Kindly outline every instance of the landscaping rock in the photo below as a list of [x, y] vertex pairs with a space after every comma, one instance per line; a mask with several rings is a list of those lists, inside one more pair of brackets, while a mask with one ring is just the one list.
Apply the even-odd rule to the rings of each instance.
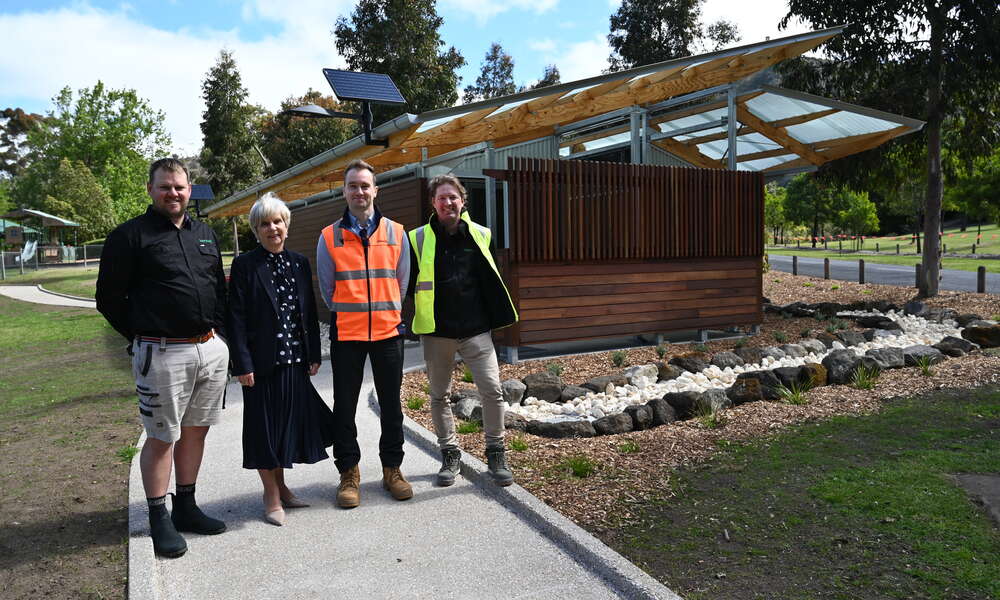
[[962, 337], [984, 348], [1000, 347], [1000, 325], [993, 325], [989, 326], [972, 326], [964, 328], [961, 333]]
[[875, 361], [880, 370], [884, 370], [903, 367], [905, 364], [903, 352], [901, 348], [893, 347], [883, 347], [885, 348], [871, 349], [867, 351], [865, 356]]
[[953, 320], [957, 316], [957, 312], [949, 308], [942, 308], [932, 307], [926, 309], [920, 316], [929, 321], [940, 323], [949, 319]]
[[452, 409], [453, 414], [460, 419], [467, 421], [473, 421], [482, 422], [482, 407], [481, 402], [477, 399], [466, 397], [453, 404]]
[[800, 384], [813, 388], [827, 385], [828, 381], [828, 371], [822, 364], [816, 363], [806, 363], [800, 367], [799, 380]]
[[760, 364], [764, 356], [760, 349], [755, 347], [744, 347], [734, 349], [734, 353], [745, 361], [745, 364]]
[[709, 366], [707, 354], [700, 352], [692, 352], [671, 358], [669, 363], [690, 372], [695, 373], [702, 371]]
[[826, 345], [818, 339], [811, 338], [809, 339], [804, 339], [799, 341], [798, 344], [804, 348], [809, 352], [819, 355], [824, 354], [828, 349]]
[[695, 404], [695, 408], [696, 412], [705, 413], [715, 413], [721, 410], [729, 408], [733, 406], [733, 402], [727, 395], [725, 389], [713, 388], [699, 394]]
[[533, 421], [529, 421], [526, 428], [526, 432], [535, 435], [552, 438], [583, 438], [594, 437], [597, 433], [592, 423], [586, 420], [573, 420], [571, 421], [551, 422]]
[[886, 328], [887, 324], [892, 324], [897, 326], [894, 321], [882, 315], [860, 315], [850, 317], [858, 326], [862, 327], [878, 329], [881, 328]]
[[731, 368], [744, 365], [746, 361], [733, 352], [724, 351], [715, 354], [712, 358], [711, 364], [723, 369], [728, 367]]
[[771, 370], [783, 386], [790, 389], [794, 386], [799, 386], [801, 370], [802, 369], [796, 366], [794, 367], [781, 367]]
[[827, 379], [830, 384], [841, 384], [848, 383], [851, 379], [853, 371], [859, 359], [852, 350], [843, 349], [839, 350], [834, 350], [823, 359], [822, 364], [827, 370]]
[[839, 311], [845, 310], [841, 304], [828, 302], [823, 302], [810, 305], [810, 307], [814, 309], [816, 316], [823, 315], [830, 318], [835, 317]]
[[527, 428], [528, 421], [523, 417], [512, 412], [505, 412], [504, 417], [504, 424], [505, 430], [514, 431], [525, 431]]
[[786, 356], [783, 350], [777, 347], [770, 346], [761, 349], [761, 351], [764, 356], [772, 358], [776, 360], [782, 359]]
[[974, 344], [965, 339], [952, 336], [947, 336], [932, 347], [951, 357], [959, 357], [964, 355], [976, 348]]
[[780, 307], [780, 312], [784, 312], [789, 314], [794, 317], [811, 317], [814, 315], [815, 311], [807, 307], [806, 303], [798, 302], [794, 302]]
[[883, 369], [879, 361], [870, 356], [866, 355], [859, 358], [857, 365], [855, 367], [855, 371], [863, 367], [870, 371], [874, 371], [876, 373], [880, 373]]
[[968, 326], [971, 322], [975, 321], [982, 320], [982, 317], [978, 315], [970, 313], [960, 314], [955, 317], [955, 320], [959, 327], [964, 327]]
[[777, 391], [781, 384], [777, 377], [769, 370], [760, 370], [740, 374], [737, 377], [737, 382], [744, 379], [751, 379], [757, 381], [762, 396], [764, 400], [776, 400], [780, 398], [780, 394]]
[[619, 374], [594, 377], [582, 384], [582, 387], [586, 388], [598, 393], [604, 393], [608, 384], [610, 383], [617, 387], [627, 385], [627, 380], [624, 375]]
[[946, 359], [944, 354], [938, 350], [930, 346], [922, 345], [912, 345], [902, 349], [906, 366], [916, 366], [922, 357], [926, 357], [930, 360], [930, 364], [936, 364]]
[[502, 392], [504, 400], [511, 406], [520, 404], [524, 397], [526, 386], [520, 380], [510, 379], [501, 383]]
[[699, 393], [691, 391], [684, 391], [686, 392], [668, 393], [661, 398], [670, 406], [674, 409], [677, 419], [682, 420], [689, 419], [692, 415], [693, 409]]
[[920, 316], [926, 311], [927, 307], [923, 302], [915, 301], [909, 301], [904, 304], [903, 312], [908, 315]]
[[898, 311], [899, 307], [895, 304], [886, 300], [880, 300], [876, 301], [869, 306], [868, 310], [876, 310], [882, 313], [887, 313], [891, 311]]
[[526, 387], [525, 395], [550, 402], [559, 402], [561, 394], [562, 388], [565, 387], [561, 379], [557, 376], [546, 371], [529, 374], [522, 380]]
[[592, 390], [578, 386], [568, 385], [562, 389], [560, 397], [560, 402], [569, 402], [578, 397], [586, 396]]
[[794, 343], [792, 344], [785, 344], [779, 347], [784, 352], [787, 357], [798, 358], [803, 358], [809, 353], [803, 345]]
[[623, 374], [629, 383], [636, 385], [637, 378], [641, 376], [651, 381], [657, 381], [659, 370], [655, 364], [647, 364], [630, 367], [623, 372]]
[[669, 381], [677, 378], [686, 371], [677, 366], [661, 362], [657, 363], [658, 371], [658, 381]]
[[633, 405], [625, 408], [624, 413], [632, 420], [632, 428], [637, 431], [648, 429], [653, 426], [653, 413], [652, 409], [645, 405]]
[[848, 330], [838, 332], [837, 337], [847, 346], [854, 346], [862, 344], [867, 341], [861, 333]]
[[646, 405], [652, 411], [653, 423], [653, 427], [671, 423], [677, 420], [676, 411], [668, 402], [661, 398], [649, 400]]
[[996, 322], [988, 320], [975, 320], [968, 323], [966, 327], [991, 327], [998, 324]]
[[611, 435], [625, 433], [633, 430], [633, 421], [630, 415], [623, 413], [616, 413], [618, 414], [609, 415], [593, 421], [593, 427], [598, 435]]
[[829, 349], [833, 348], [833, 344], [840, 341], [838, 338], [824, 331], [816, 335], [816, 339], [822, 343], [823, 343], [826, 348]]
[[751, 378], [739, 379], [725, 391], [727, 395], [736, 406], [749, 402], [760, 401], [764, 399], [760, 380]]
[[481, 403], [481, 397], [477, 390], [474, 389], [458, 388], [452, 391], [449, 397], [449, 401], [454, 404], [464, 399], [471, 399], [477, 402]]

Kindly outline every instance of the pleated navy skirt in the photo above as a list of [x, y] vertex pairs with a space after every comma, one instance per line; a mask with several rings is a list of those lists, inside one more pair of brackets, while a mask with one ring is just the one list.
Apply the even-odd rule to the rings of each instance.
[[310, 464], [329, 458], [326, 448], [333, 444], [333, 414], [313, 386], [304, 364], [276, 368], [270, 376], [256, 381], [253, 387], [242, 387], [244, 406], [243, 429], [243, 468], [250, 469], [292, 468], [293, 463]]

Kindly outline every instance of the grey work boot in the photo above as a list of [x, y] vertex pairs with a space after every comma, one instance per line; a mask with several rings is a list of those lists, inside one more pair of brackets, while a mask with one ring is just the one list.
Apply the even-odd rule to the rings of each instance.
[[444, 487], [450, 486], [454, 484], [456, 476], [460, 473], [460, 461], [461, 451], [457, 448], [442, 448], [442, 465], [437, 475], [437, 485]]
[[504, 448], [491, 448], [487, 447], [486, 451], [488, 467], [490, 473], [496, 485], [501, 486], [509, 486], [513, 481], [513, 475], [511, 470], [507, 463]]

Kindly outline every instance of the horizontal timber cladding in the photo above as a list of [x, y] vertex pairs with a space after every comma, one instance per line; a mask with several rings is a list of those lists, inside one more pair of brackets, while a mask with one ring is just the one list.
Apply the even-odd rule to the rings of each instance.
[[[317, 244], [322, 229], [342, 216], [346, 207], [346, 201], [342, 198], [319, 202], [305, 207], [293, 210], [286, 247], [302, 254], [308, 258], [313, 268], [313, 288], [321, 321], [329, 323], [329, 312], [320, 295], [316, 273], [315, 262]], [[428, 207], [425, 179], [418, 179], [393, 184], [379, 188], [374, 204], [382, 214], [402, 224], [407, 231], [425, 223]]]
[[763, 253], [763, 175], [759, 173], [677, 167], [568, 160], [509, 158], [505, 178], [508, 182], [511, 262], [588, 261], [731, 257], [760, 257]]
[[534, 263], [509, 265], [508, 275], [519, 310], [520, 322], [506, 335], [509, 340], [520, 345], [590, 338], [624, 336], [762, 323], [760, 257], [632, 261], [605, 261], [582, 263]]

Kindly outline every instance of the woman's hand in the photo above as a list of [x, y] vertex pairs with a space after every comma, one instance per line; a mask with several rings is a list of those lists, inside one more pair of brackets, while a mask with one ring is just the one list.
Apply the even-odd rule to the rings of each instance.
[[254, 387], [254, 374], [255, 373], [251, 372], [243, 375], [238, 375], [237, 378], [241, 385], [247, 387]]
[[309, 375], [314, 377], [317, 373], [320, 367], [320, 363], [311, 363], [309, 367]]

